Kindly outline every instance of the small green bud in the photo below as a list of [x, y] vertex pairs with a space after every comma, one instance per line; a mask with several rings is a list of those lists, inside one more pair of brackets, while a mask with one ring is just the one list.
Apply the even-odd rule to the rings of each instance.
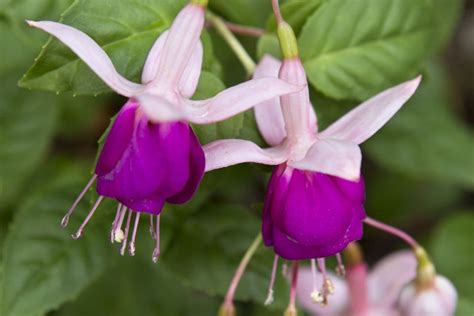
[[277, 32], [280, 43], [281, 48], [284, 58], [293, 58], [298, 57], [299, 53], [296, 38], [292, 28], [287, 22], [282, 22], [278, 24]]

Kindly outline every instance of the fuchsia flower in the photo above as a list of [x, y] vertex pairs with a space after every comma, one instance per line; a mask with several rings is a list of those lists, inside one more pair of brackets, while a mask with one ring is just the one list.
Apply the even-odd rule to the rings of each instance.
[[266, 55], [257, 67], [254, 78], [273, 76], [297, 85], [306, 85], [302, 91], [269, 100], [255, 107], [255, 113], [259, 129], [265, 140], [274, 147], [263, 149], [248, 140], [220, 140], [204, 146], [206, 157], [206, 171], [246, 162], [252, 162], [276, 166], [269, 181], [264, 206], [262, 232], [265, 244], [273, 247], [278, 255], [287, 259], [304, 259], [325, 257], [336, 254], [345, 248], [349, 242], [360, 239], [362, 235], [362, 222], [365, 216], [363, 204], [365, 192], [363, 179], [360, 174], [361, 156], [359, 145], [371, 136], [387, 122], [413, 94], [420, 82], [420, 77], [389, 89], [371, 98], [348, 113], [323, 131], [318, 132], [316, 116], [310, 102], [305, 72], [299, 57], [287, 58], [281, 64], [278, 60]]
[[133, 256], [135, 238], [140, 212], [151, 213], [151, 224], [156, 220], [156, 238], [157, 244], [153, 257], [155, 261], [159, 253], [159, 215], [165, 202], [180, 204], [188, 201], [196, 190], [203, 176], [205, 161], [203, 150], [189, 123], [207, 124], [223, 120], [248, 109], [254, 105], [277, 96], [297, 91], [302, 88], [275, 78], [264, 78], [251, 80], [224, 91], [212, 98], [201, 101], [190, 100], [196, 89], [201, 70], [203, 49], [199, 38], [205, 21], [205, 1], [193, 1], [180, 11], [169, 30], [161, 34], [149, 52], [142, 74], [142, 85], [132, 82], [121, 76], [100, 46], [84, 33], [69, 26], [49, 21], [38, 22], [28, 21], [31, 26], [42, 29], [56, 37], [72, 50], [114, 91], [129, 98], [119, 113], [109, 132], [95, 170], [95, 174], [63, 219], [62, 224], [66, 226], [70, 215], [83, 196], [96, 179], [99, 198], [73, 238], [80, 238], [85, 226], [105, 196], [116, 199], [119, 203], [111, 234], [111, 240], [121, 241], [124, 237], [121, 227], [128, 208], [129, 211], [121, 253], [125, 251], [132, 212], [137, 212], [129, 251]]
[[398, 303], [403, 315], [412, 316], [416, 316], [425, 315], [429, 316], [434, 315], [442, 315], [451, 316], [455, 314], [457, 299], [457, 291], [453, 285], [446, 277], [439, 275], [435, 275], [431, 281], [427, 284], [419, 284], [415, 281], [407, 285], [401, 292]]
[[[323, 275], [317, 274], [315, 281], [310, 267], [302, 267], [299, 272], [296, 292], [297, 298], [302, 308], [312, 315], [341, 316], [392, 316], [401, 315], [397, 307], [397, 300], [404, 286], [415, 278], [416, 274], [417, 261], [412, 251], [399, 251], [388, 256], [376, 264], [368, 274], [366, 263], [361, 262], [351, 266], [347, 266], [346, 279], [336, 276], [331, 276], [336, 290], [331, 297], [330, 305], [322, 306], [314, 302], [310, 295], [315, 291], [315, 284], [323, 283]], [[427, 314], [416, 314], [421, 316]]]

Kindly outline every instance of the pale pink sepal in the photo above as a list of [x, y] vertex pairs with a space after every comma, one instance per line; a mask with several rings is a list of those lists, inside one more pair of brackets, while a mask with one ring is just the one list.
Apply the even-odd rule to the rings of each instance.
[[359, 146], [353, 142], [333, 139], [319, 139], [309, 149], [304, 159], [294, 162], [289, 162], [289, 165], [295, 168], [327, 174], [353, 181], [357, 181], [360, 176], [361, 158], [362, 160], [361, 152]]
[[421, 75], [416, 78], [386, 90], [363, 103], [339, 119], [320, 134], [321, 137], [332, 138], [351, 141], [358, 144], [362, 143], [370, 137], [382, 127], [405, 103], [415, 92], [421, 80]]
[[[313, 278], [311, 270], [309, 267], [301, 267], [298, 274], [296, 293], [297, 299], [301, 306], [312, 315], [318, 315], [322, 316], [325, 315], [329, 316], [344, 315], [349, 304], [349, 295], [346, 282], [329, 272], [329, 275], [334, 285], [335, 293], [329, 296], [329, 303], [326, 307], [313, 302], [311, 298], [311, 294], [313, 291]], [[319, 290], [323, 282], [321, 273], [316, 273], [316, 284]]]
[[[192, 96], [196, 90], [201, 70], [203, 55], [203, 47], [201, 41], [199, 41], [195, 48], [193, 53], [190, 58], [179, 81], [179, 88], [182, 96], [187, 98]], [[163, 47], [168, 36], [169, 31], [164, 31], [155, 42], [147, 57], [142, 74], [142, 82], [145, 84], [155, 79], [158, 75], [158, 69], [161, 58]]]
[[[280, 144], [286, 136], [285, 124], [279, 98], [278, 97], [274, 97], [255, 106], [254, 109], [255, 117], [257, 125], [262, 136], [268, 144], [274, 146]], [[281, 62], [269, 55], [265, 55], [256, 67], [253, 77], [255, 79], [267, 77], [278, 78], [278, 75], [281, 64]]]
[[177, 84], [181, 78], [188, 63], [198, 44], [204, 24], [205, 16], [204, 8], [193, 4], [189, 4], [179, 12], [171, 26], [162, 50], [162, 55], [158, 66], [159, 80], [163, 80], [173, 84]]
[[30, 26], [41, 29], [54, 36], [75, 52], [77, 56], [81, 59], [112, 89], [123, 96], [130, 97], [137, 94], [143, 89], [142, 85], [129, 81], [118, 73], [112, 63], [109, 57], [97, 43], [86, 34], [72, 27], [59, 23], [47, 21], [26, 21]]
[[182, 120], [187, 120], [188, 118], [186, 112], [175, 104], [170, 102], [164, 98], [148, 93], [144, 93], [139, 95], [135, 96], [139, 103], [141, 107], [140, 108], [151, 122], [159, 123], [160, 122], [166, 122]]
[[232, 139], [220, 140], [212, 142], [204, 146], [203, 147], [206, 159], [206, 163], [205, 172], [234, 165], [247, 162], [251, 162], [269, 165], [276, 165], [284, 162], [287, 158], [287, 152], [286, 148], [282, 146], [278, 147], [274, 147], [267, 149], [262, 149], [251, 141]]
[[282, 80], [275, 78], [262, 78], [250, 80], [227, 89], [218, 94], [214, 97], [206, 100], [198, 101], [188, 101], [188, 110], [193, 116], [189, 118], [191, 122], [199, 124], [206, 124], [224, 120], [244, 111], [249, 109], [255, 105], [270, 99], [283, 95], [301, 90], [304, 87], [289, 84]]
[[402, 289], [405, 285], [415, 278], [416, 274], [417, 261], [412, 251], [408, 250], [405, 250], [396, 252], [385, 257], [374, 266], [369, 275], [368, 283], [369, 285], [369, 297], [372, 304], [381, 307], [389, 307], [395, 304]]

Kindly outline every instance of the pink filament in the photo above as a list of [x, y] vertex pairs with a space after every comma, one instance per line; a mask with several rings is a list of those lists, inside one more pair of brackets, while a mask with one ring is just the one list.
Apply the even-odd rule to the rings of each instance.
[[273, 301], [273, 296], [274, 290], [273, 290], [276, 277], [277, 268], [278, 266], [278, 262], [279, 256], [275, 254], [272, 270], [271, 275], [268, 292], [267, 298], [265, 302], [265, 305], [270, 305]]
[[315, 259], [311, 259], [311, 269], [312, 275], [313, 291], [317, 291], [317, 274], [316, 261]]
[[61, 227], [66, 227], [68, 224], [69, 218], [77, 206], [80, 201], [81, 201], [85, 194], [93, 184], [97, 177], [98, 176], [94, 174], [94, 175], [89, 181], [76, 199], [63, 218], [61, 222]]
[[86, 218], [80, 226], [76, 233], [72, 235], [72, 238], [78, 240], [82, 235], [85, 227], [92, 217], [102, 201], [104, 197], [103, 196], [99, 196], [99, 198], [98, 198], [93, 206], [92, 210], [89, 212]]
[[296, 292], [298, 273], [298, 268], [299, 266], [298, 261], [294, 261], [292, 267], [292, 276], [290, 293], [289, 302], [289, 306], [295, 307], [296, 296]]
[[152, 259], [154, 263], [157, 263], [158, 259], [158, 258], [160, 255], [160, 215], [157, 215], [156, 218], [156, 226], [155, 237], [156, 243], [155, 248], [152, 255]]
[[136, 236], [140, 218], [140, 213], [138, 212], [136, 212], [135, 222], [134, 224], [131, 241], [129, 245], [129, 254], [130, 256], [134, 256], [135, 254], [135, 244]]
[[124, 239], [122, 243], [122, 246], [120, 250], [120, 254], [123, 256], [125, 253], [126, 245], [127, 247], [128, 236], [131, 220], [132, 211], [130, 210], [128, 214], [127, 219], [126, 225], [124, 233]]

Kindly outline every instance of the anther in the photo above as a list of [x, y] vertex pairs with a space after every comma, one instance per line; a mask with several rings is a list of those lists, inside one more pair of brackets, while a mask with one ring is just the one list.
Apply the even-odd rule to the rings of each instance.
[[116, 226], [120, 217], [121, 211], [121, 207], [122, 207], [121, 203], [118, 203], [118, 205], [115, 217], [113, 223], [112, 221], [112, 226], [110, 234], [110, 239], [111, 243], [113, 243], [115, 238], [115, 234]]
[[118, 243], [121, 243], [124, 239], [124, 233], [122, 229], [121, 228], [127, 211], [127, 207], [126, 206], [122, 206], [120, 217], [114, 230], [114, 241]]

